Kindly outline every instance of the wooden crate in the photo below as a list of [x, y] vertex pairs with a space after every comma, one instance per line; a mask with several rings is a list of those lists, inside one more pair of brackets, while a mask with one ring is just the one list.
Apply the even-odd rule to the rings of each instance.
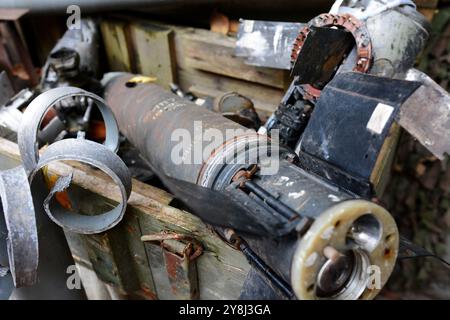
[[271, 114], [277, 107], [291, 81], [288, 71], [268, 68], [256, 67], [245, 64], [244, 59], [234, 55], [236, 43], [236, 38], [202, 29], [181, 27], [154, 22], [130, 20], [123, 17], [106, 19], [101, 22], [101, 28], [108, 60], [114, 71], [125, 71], [139, 73], [149, 76], [156, 76], [157, 83], [168, 89], [170, 82], [178, 83], [184, 91], [190, 91], [200, 97], [216, 97], [231, 91], [235, 91], [252, 99], [259, 114], [264, 118]]
[[[177, 299], [178, 295], [174, 293], [170, 285], [160, 245], [141, 242], [141, 236], [169, 232], [192, 236], [203, 248], [203, 252], [195, 261], [197, 266], [199, 299], [237, 299], [249, 268], [248, 264], [243, 254], [222, 241], [211, 228], [194, 216], [171, 205], [173, 198], [169, 193], [133, 179], [132, 191], [124, 218], [117, 226], [106, 232], [95, 235], [82, 235], [66, 232], [66, 237], [73, 257], [80, 273], [82, 282], [86, 290], [88, 298], [109, 298]], [[57, 162], [49, 165], [47, 175], [52, 178], [74, 172], [73, 184], [84, 193], [83, 202], [79, 204], [86, 211], [103, 212], [116, 204], [120, 199], [119, 191], [109, 177], [102, 172], [81, 164]], [[0, 137], [0, 158], [19, 162], [20, 157], [17, 145]]]

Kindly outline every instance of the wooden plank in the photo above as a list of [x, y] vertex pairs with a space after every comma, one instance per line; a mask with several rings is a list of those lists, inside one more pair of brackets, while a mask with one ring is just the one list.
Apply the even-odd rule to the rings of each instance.
[[240, 79], [281, 89], [286, 89], [290, 82], [288, 72], [284, 70], [256, 67], [245, 64], [244, 59], [235, 56], [236, 39], [222, 34], [212, 32], [208, 30], [189, 28], [183, 29], [177, 28], [175, 31], [175, 43], [177, 63], [180, 68], [187, 69], [191, 68], [209, 72], [224, 76]]
[[143, 24], [139, 23], [130, 25], [130, 31], [133, 41], [136, 66], [136, 71], [141, 74], [148, 76], [156, 76], [156, 83], [168, 89], [170, 84], [176, 82], [176, 64], [174, 54], [174, 48], [173, 39], [174, 33], [170, 28], [149, 24]]
[[[202, 92], [196, 92], [202, 95], [209, 95], [215, 93], [223, 93], [233, 91], [237, 92], [253, 100], [257, 111], [264, 113], [271, 113], [276, 109], [284, 94], [283, 90], [257, 84], [247, 82], [242, 80], [217, 76], [208, 72], [201, 71], [193, 69], [185, 69], [179, 68], [178, 73], [179, 83], [182, 89], [188, 91], [193, 88], [195, 89], [204, 88]], [[209, 93], [205, 90], [209, 89]]]
[[29, 12], [29, 9], [19, 8], [1, 8], [0, 11], [0, 20], [9, 21], [15, 21], [19, 19], [27, 13]]
[[129, 54], [129, 41], [127, 41], [127, 24], [123, 22], [119, 21], [111, 20], [105, 20], [100, 23], [100, 27], [102, 35], [104, 46], [108, 61], [110, 71], [125, 71], [132, 72], [132, 67], [131, 58]]
[[[225, 243], [207, 226], [199, 219], [191, 214], [171, 206], [167, 203], [170, 198], [165, 192], [151, 186], [141, 188], [142, 184], [133, 179], [133, 189], [129, 200], [126, 214], [122, 222], [110, 231], [97, 235], [83, 236], [85, 248], [90, 259], [82, 265], [94, 269], [98, 277], [105, 282], [116, 286], [120, 294], [133, 295], [149, 299], [156, 298], [147, 291], [151, 274], [158, 297], [170, 297], [170, 290], [164, 283], [165, 274], [157, 274], [153, 266], [158, 263], [157, 255], [144, 255], [142, 249], [136, 250], [136, 245], [142, 235], [157, 233], [164, 231], [183, 233], [193, 237], [202, 244], [204, 251], [197, 261], [199, 276], [200, 299], [235, 299], [239, 296], [242, 285], [249, 269], [249, 265], [242, 253], [232, 248]], [[64, 162], [55, 162], [48, 165], [48, 173], [53, 176], [61, 176], [73, 172], [73, 185], [86, 191], [82, 206], [91, 206], [92, 210], [111, 207], [120, 200], [120, 193], [117, 187], [112, 183], [111, 179], [99, 171], [81, 164], [74, 166]], [[0, 138], [0, 156], [4, 159], [19, 159], [19, 153], [17, 145], [7, 140]], [[133, 277], [137, 278], [140, 291], [128, 292], [134, 288]], [[82, 256], [80, 262], [87, 259], [83, 250], [73, 248]], [[136, 226], [136, 218], [140, 227], [129, 228], [130, 224]], [[147, 284], [143, 283], [143, 279], [147, 279]], [[145, 244], [146, 250], [151, 245]], [[138, 262], [140, 267], [135, 267]], [[140, 256], [137, 260], [135, 255]]]
[[[104, 22], [103, 33], [108, 35], [109, 39], [119, 38], [123, 40], [117, 41], [108, 40], [104, 45], [112, 50], [107, 49], [110, 60], [117, 65], [119, 60], [125, 60], [127, 53], [131, 52], [138, 71], [146, 75], [157, 76], [159, 84], [166, 86], [170, 82], [178, 83], [183, 90], [191, 92], [201, 97], [215, 97], [231, 91], [237, 92], [252, 99], [258, 112], [262, 118], [266, 118], [276, 109], [284, 94], [285, 89], [291, 81], [286, 71], [252, 66], [245, 64], [243, 59], [234, 56], [234, 51], [236, 39], [201, 29], [187, 28], [164, 24], [158, 22], [132, 21], [126, 18], [122, 18], [120, 23], [113, 20]], [[130, 31], [133, 48], [126, 50], [119, 50], [120, 44], [126, 42], [126, 32], [120, 32], [115, 29], [127, 29], [127, 20], [131, 24]], [[157, 45], [162, 44], [163, 49], [154, 51]], [[125, 58], [117, 58], [124, 55]], [[114, 52], [124, 52], [119, 54]]]

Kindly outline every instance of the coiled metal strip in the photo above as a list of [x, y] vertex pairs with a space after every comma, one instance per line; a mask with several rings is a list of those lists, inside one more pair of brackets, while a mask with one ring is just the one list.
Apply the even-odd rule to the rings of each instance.
[[[121, 201], [118, 206], [107, 212], [97, 215], [84, 215], [65, 208], [53, 198], [55, 194], [68, 188], [72, 180], [72, 175], [64, 176], [59, 178], [47, 197], [44, 202], [44, 209], [52, 221], [69, 231], [84, 234], [91, 234], [103, 232], [115, 226], [122, 218], [126, 209], [127, 201], [131, 193], [131, 176], [127, 167], [118, 156], [105, 146], [88, 140], [80, 139], [66, 139], [54, 143], [48, 147], [42, 155], [37, 165], [30, 173], [30, 182], [42, 168], [54, 161], [72, 160], [81, 162], [96, 167], [109, 175], [119, 188], [121, 196]], [[75, 197], [71, 198], [73, 202], [84, 201]]]
[[103, 117], [106, 128], [106, 138], [104, 144], [107, 148], [113, 152], [117, 151], [119, 143], [119, 132], [117, 123], [112, 112], [103, 99], [96, 95], [82, 89], [73, 87], [59, 87], [47, 91], [41, 94], [31, 102], [24, 113], [20, 128], [18, 134], [18, 142], [24, 168], [28, 176], [29, 176], [39, 162], [39, 155], [37, 137], [41, 122], [48, 110], [59, 101], [72, 97], [83, 96], [92, 99], [98, 107]]
[[[33, 201], [27, 176], [23, 167], [19, 166], [18, 167], [6, 170], [0, 172], [0, 194], [3, 210], [3, 215], [0, 214], [0, 219], [4, 218], [4, 222], [0, 220], [0, 239], [6, 240], [6, 248], [8, 259], [8, 267], [14, 283], [16, 287], [28, 286], [32, 285], [36, 282], [38, 262], [38, 239], [36, 222]], [[2, 265], [7, 261], [0, 261]], [[6, 260], [5, 256], [0, 260]]]

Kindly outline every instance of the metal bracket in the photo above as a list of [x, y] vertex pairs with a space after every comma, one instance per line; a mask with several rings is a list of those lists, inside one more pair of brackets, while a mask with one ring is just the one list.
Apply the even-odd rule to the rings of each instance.
[[203, 248], [199, 242], [191, 237], [179, 234], [162, 232], [163, 233], [142, 236], [141, 240], [145, 242], [155, 242], [159, 244], [163, 251], [164, 260], [168, 277], [172, 291], [176, 298], [182, 300], [191, 300], [199, 298], [198, 278], [196, 260], [203, 253]]

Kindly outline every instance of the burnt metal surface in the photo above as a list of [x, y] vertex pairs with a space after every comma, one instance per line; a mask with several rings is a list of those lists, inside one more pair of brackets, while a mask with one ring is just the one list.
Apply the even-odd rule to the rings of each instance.
[[[367, 28], [371, 36], [372, 47], [373, 51], [373, 63], [369, 73], [372, 74], [387, 77], [392, 77], [400, 79], [404, 79], [406, 72], [414, 66], [417, 58], [421, 53], [427, 42], [429, 35], [429, 22], [419, 13], [414, 8], [406, 7], [399, 7], [394, 10], [388, 10], [380, 14], [369, 17], [366, 21]], [[347, 65], [345, 70], [349, 70], [349, 65]]]
[[321, 89], [327, 84], [337, 70], [345, 56], [354, 46], [354, 41], [351, 33], [345, 30], [311, 26], [300, 49], [291, 71], [291, 75], [296, 76], [295, 82], [299, 84], [311, 84], [316, 88]]
[[39, 161], [37, 138], [41, 123], [46, 114], [52, 107], [56, 103], [65, 99], [82, 96], [92, 99], [99, 109], [103, 117], [106, 128], [106, 136], [104, 144], [108, 149], [114, 152], [117, 151], [119, 142], [119, 133], [116, 121], [113, 114], [102, 98], [94, 94], [78, 88], [72, 87], [59, 87], [47, 91], [41, 94], [30, 103], [23, 115], [18, 134], [18, 142], [24, 168], [29, 176]]
[[278, 175], [270, 175], [258, 177], [254, 181], [263, 188], [270, 191], [280, 201], [303, 216], [308, 217], [313, 219], [319, 216], [323, 211], [337, 203], [353, 198], [349, 193], [331, 185], [300, 168], [296, 165], [284, 161], [280, 166]]
[[[256, 270], [265, 280], [267, 284], [259, 283], [254, 284], [244, 283], [243, 291], [241, 294], [241, 298], [245, 298], [245, 294], [249, 294], [249, 290], [261, 290], [262, 286], [267, 288], [266, 296], [274, 295], [288, 299], [294, 299], [295, 295], [290, 285], [281, 277], [257, 255], [255, 251], [253, 251], [245, 240], [237, 235], [233, 230], [227, 229], [229, 230], [225, 230], [225, 238], [235, 247], [242, 251], [252, 268], [249, 273], [251, 278], [258, 278], [251, 276], [252, 272], [251, 270]], [[250, 280], [248, 274], [247, 276], [246, 282]], [[253, 295], [253, 299], [258, 298]], [[244, 287], [248, 286], [248, 289]]]
[[443, 160], [446, 154], [450, 154], [450, 95], [427, 75], [415, 69], [411, 69], [407, 74], [407, 79], [421, 82], [422, 86], [406, 100], [397, 116], [397, 122], [404, 128], [439, 159]]
[[[243, 170], [253, 171], [247, 167], [243, 167], [222, 164], [218, 161], [224, 154], [244, 156], [255, 146], [246, 144], [247, 148], [240, 152], [235, 150], [235, 146], [249, 138], [255, 143], [260, 141], [254, 132], [242, 140], [242, 136], [238, 136], [210, 150], [211, 156], [202, 165], [187, 163], [175, 164], [169, 156], [175, 144], [171, 139], [172, 131], [180, 128], [191, 129], [194, 121], [203, 121], [204, 130], [216, 129], [220, 130], [242, 128], [217, 114], [210, 113], [151, 84], [138, 84], [129, 82], [132, 76], [119, 76], [106, 87], [106, 99], [113, 109], [123, 133], [139, 150], [148, 161], [154, 172], [159, 175], [168, 188], [199, 216], [208, 222], [221, 226], [233, 216], [242, 216], [236, 222], [236, 231], [263, 225], [268, 232], [264, 235], [251, 236], [254, 232], [242, 235], [250, 246], [244, 250], [261, 270], [273, 270], [269, 277], [273, 281], [282, 280], [277, 284], [290, 281], [294, 253], [301, 237], [309, 226], [300, 217], [316, 218], [325, 210], [353, 196], [335, 188], [304, 172], [293, 164], [295, 160], [284, 153], [279, 154], [279, 171], [272, 175], [235, 175]], [[241, 225], [245, 216], [236, 211], [228, 218], [226, 211], [234, 206], [233, 200], [219, 208], [209, 209], [217, 198], [211, 190], [194, 187], [193, 182], [221, 193], [219, 204], [223, 203], [223, 196], [232, 197], [235, 203], [239, 203], [252, 216], [248, 215], [248, 226]], [[300, 174], [302, 185], [292, 185]], [[246, 187], [246, 182], [236, 177], [237, 176], [251, 180]], [[305, 193], [307, 188], [311, 189], [312, 193]], [[285, 215], [279, 213], [280, 208]]]
[[174, 195], [194, 212], [203, 220], [209, 223], [220, 226], [236, 229], [245, 233], [263, 236], [268, 236], [272, 233], [266, 227], [254, 221], [254, 219], [250, 214], [247, 207], [234, 199], [232, 194], [217, 191], [191, 183], [159, 174], [158, 175], [166, 186]]
[[240, 293], [239, 300], [283, 300], [287, 298], [276, 289], [274, 289], [272, 285], [267, 281], [267, 278], [254, 268], [251, 268], [248, 272], [241, 291]]
[[305, 28], [301, 30], [294, 44], [291, 56], [291, 63], [293, 66], [295, 72], [295, 65], [297, 61], [303, 45], [308, 36], [311, 27], [337, 27], [342, 28], [350, 32], [354, 37], [356, 44], [356, 49], [357, 55], [355, 65], [353, 70], [364, 73], [368, 71], [370, 67], [372, 56], [372, 48], [370, 35], [366, 27], [365, 23], [359, 20], [350, 14], [329, 14], [325, 13], [318, 16], [311, 20]]
[[325, 87], [300, 141], [298, 152], [301, 167], [318, 175], [352, 192], [365, 197], [370, 197], [372, 192], [369, 187], [370, 176], [377, 160], [379, 153], [396, 115], [399, 111], [402, 104], [422, 83], [378, 77], [357, 73], [340, 73]]
[[[57, 224], [69, 231], [84, 234], [100, 233], [113, 227], [121, 220], [125, 212], [127, 201], [131, 192], [131, 178], [128, 169], [119, 157], [106, 147], [97, 143], [82, 139], [66, 139], [54, 143], [48, 147], [42, 155], [37, 165], [30, 174], [30, 180], [32, 181], [36, 173], [44, 167], [54, 161], [69, 160], [75, 160], [95, 167], [100, 169], [111, 177], [120, 190], [121, 197], [121, 201], [118, 206], [109, 211], [96, 215], [85, 215], [77, 213], [73, 208], [66, 208], [53, 198], [56, 193], [66, 190], [69, 186], [72, 179], [71, 175], [59, 178], [48, 196], [44, 201], [44, 208], [50, 218]], [[75, 204], [81, 200], [72, 196], [71, 202]]]
[[310, 115], [313, 110], [312, 104], [303, 99], [304, 90], [298, 85], [296, 85], [294, 81], [287, 90], [281, 102], [278, 107], [268, 120], [265, 125], [268, 135], [271, 135], [271, 132], [274, 128], [278, 130], [281, 143], [293, 149], [301, 136], [308, 122]]

